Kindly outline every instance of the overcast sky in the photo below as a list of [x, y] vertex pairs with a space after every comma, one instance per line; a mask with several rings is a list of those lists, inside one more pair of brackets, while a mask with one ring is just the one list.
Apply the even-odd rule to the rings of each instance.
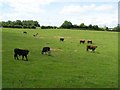
[[117, 26], [118, 22], [118, 1], [120, 0], [0, 0], [0, 19], [1, 21], [14, 20], [36, 20], [38, 21], [40, 25], [52, 25], [59, 26], [66, 20], [71, 21], [73, 25], [74, 24], [81, 25], [79, 24], [84, 23], [87, 25], [91, 24], [95, 25], [112, 27]]

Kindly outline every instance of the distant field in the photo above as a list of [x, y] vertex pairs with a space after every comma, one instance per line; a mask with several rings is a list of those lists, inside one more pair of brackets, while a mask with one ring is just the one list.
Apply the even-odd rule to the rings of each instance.
[[[2, 75], [2, 87], [5, 88], [116, 88], [118, 85], [118, 33], [116, 32], [89, 31], [67, 30], [44, 30], [38, 29], [34, 30], [24, 29], [4, 29], [3, 27], [2, 34]], [[14, 60], [13, 55], [13, 49], [16, 48], [22, 48], [30, 50], [30, 52], [28, 56], [29, 62], [25, 61], [19, 60]], [[90, 52], [92, 51], [87, 52], [86, 49], [87, 43], [83, 44], [79, 43], [80, 39], [82, 39], [89, 40], [89, 39], [93, 40], [93, 45], [97, 45], [98, 47], [95, 52]], [[45, 46], [50, 46], [52, 50], [51, 54], [53, 54], [50, 56], [41, 54], [41, 49]], [[65, 41], [60, 43], [59, 39], [60, 35], [65, 37]], [[35, 33], [39, 33], [37, 37], [33, 37], [33, 34], [37, 34]], [[23, 31], [27, 31], [27, 34], [23, 34]]]

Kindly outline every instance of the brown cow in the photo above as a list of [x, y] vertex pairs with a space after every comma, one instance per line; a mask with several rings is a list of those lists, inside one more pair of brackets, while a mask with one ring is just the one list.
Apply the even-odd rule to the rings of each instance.
[[93, 51], [98, 47], [96, 46], [87, 45], [87, 50], [86, 48], [87, 52], [89, 49]]
[[85, 41], [86, 40], [80, 40], [80, 44], [83, 43], [84, 45]]
[[88, 43], [92, 44], [92, 40], [88, 40], [87, 43], [90, 44]]
[[37, 33], [33, 35], [35, 37], [39, 34]]

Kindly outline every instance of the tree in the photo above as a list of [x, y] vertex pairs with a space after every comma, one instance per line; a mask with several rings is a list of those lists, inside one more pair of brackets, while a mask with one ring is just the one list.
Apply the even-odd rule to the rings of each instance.
[[116, 28], [115, 26], [113, 30], [116, 31], [120, 32], [120, 27], [119, 24]]
[[94, 25], [91, 27], [95, 30], [98, 30], [99, 29], [98, 25]]
[[76, 24], [75, 24], [71, 27], [73, 28], [77, 28], [78, 30], [79, 26]]
[[30, 20], [26, 20], [20, 21], [22, 20], [10, 21], [10, 20], [6, 22], [3, 21], [1, 25], [2, 27], [9, 28], [28, 28], [35, 29], [35, 28], [40, 26], [38, 22], [36, 21]]
[[81, 23], [80, 26], [80, 28], [84, 29], [88, 29], [88, 25], [87, 27], [84, 23]]
[[40, 27], [39, 23], [36, 21], [34, 21], [34, 26], [39, 27]]
[[16, 25], [22, 25], [22, 24], [21, 20], [16, 20], [15, 24], [16, 22]]
[[93, 27], [91, 23], [88, 27], [89, 29], [93, 29]]
[[82, 22], [80, 25], [80, 28], [84, 28], [85, 26], [84, 22], [83, 24]]
[[72, 23], [69, 21], [64, 21], [64, 22], [61, 26], [61, 28], [69, 29], [72, 28]]

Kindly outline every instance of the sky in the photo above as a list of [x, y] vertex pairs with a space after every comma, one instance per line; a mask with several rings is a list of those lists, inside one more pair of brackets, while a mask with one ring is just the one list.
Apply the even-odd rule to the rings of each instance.
[[107, 26], [108, 27], [114, 27], [118, 25], [118, 1], [120, 0], [0, 0], [0, 21], [5, 21], [12, 20], [10, 21], [21, 20], [37, 20], [41, 26], [44, 25], [61, 26], [64, 21], [66, 20], [72, 22], [72, 24], [76, 24], [79, 25], [82, 23], [84, 23], [86, 25], [92, 24], [93, 25], [97, 25], [101, 27]]

